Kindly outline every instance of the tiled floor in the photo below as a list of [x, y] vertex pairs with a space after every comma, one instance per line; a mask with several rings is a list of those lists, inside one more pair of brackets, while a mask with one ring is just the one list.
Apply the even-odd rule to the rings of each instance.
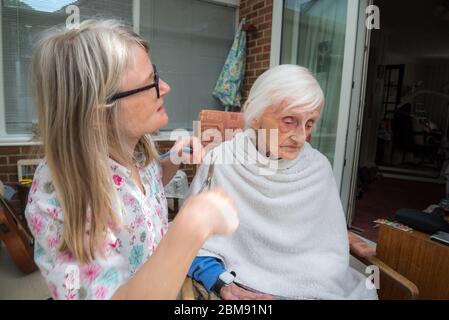
[[429, 183], [390, 179], [380, 177], [374, 182], [367, 187], [363, 195], [362, 199], [356, 201], [355, 214], [353, 222], [353, 226], [364, 230], [362, 236], [373, 241], [377, 241], [378, 231], [374, 226], [373, 221], [379, 218], [394, 220], [394, 213], [401, 208], [409, 208], [423, 210], [432, 204], [438, 203], [445, 196], [445, 185]]
[[0, 300], [38, 300], [50, 298], [50, 295], [44, 280], [39, 271], [33, 273], [28, 275], [25, 275], [20, 272], [13, 263], [1, 241], [0, 244]]

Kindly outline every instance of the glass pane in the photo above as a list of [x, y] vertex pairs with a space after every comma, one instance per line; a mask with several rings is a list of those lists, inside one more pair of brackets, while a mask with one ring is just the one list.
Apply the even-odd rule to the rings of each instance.
[[390, 85], [396, 85], [398, 83], [399, 79], [399, 69], [393, 69], [391, 70], [390, 81]]
[[389, 91], [388, 101], [386, 102], [391, 103], [396, 103], [397, 95], [397, 88], [390, 88]]
[[325, 106], [322, 112], [321, 118], [312, 137], [312, 145], [325, 154], [332, 163], [334, 158], [341, 86], [344, 52], [347, 9], [347, 0], [284, 0], [284, 15], [281, 54], [281, 64], [296, 64], [306, 67], [315, 75], [323, 90], [325, 97]]
[[33, 44], [40, 33], [51, 26], [65, 24], [68, 15], [65, 11], [66, 6], [73, 4], [79, 7], [82, 20], [93, 17], [112, 18], [123, 20], [132, 26], [132, 1], [110, 0], [80, 1], [62, 0], [5, 0], [1, 5], [2, 40], [3, 60], [3, 73], [6, 125], [7, 134], [30, 134], [32, 122], [37, 116], [28, 90], [29, 70]]
[[198, 119], [198, 114], [201, 109], [222, 109], [221, 103], [212, 96], [212, 92], [232, 44], [235, 30], [236, 9], [225, 6], [197, 0], [147, 0], [141, 2], [141, 21], [140, 32], [150, 43], [151, 58], [158, 67], [162, 78], [171, 86], [172, 91], [165, 97], [164, 102], [170, 121], [165, 130], [181, 128], [192, 129], [192, 121]]

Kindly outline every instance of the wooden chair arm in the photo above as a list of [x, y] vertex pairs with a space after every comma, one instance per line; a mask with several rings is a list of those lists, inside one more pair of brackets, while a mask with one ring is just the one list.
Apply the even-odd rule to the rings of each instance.
[[394, 283], [397, 284], [402, 291], [408, 294], [408, 298], [411, 300], [416, 300], [419, 295], [419, 290], [417, 286], [411, 281], [393, 269], [377, 257], [376, 256], [364, 257], [359, 256], [351, 251], [351, 255], [352, 255], [361, 262], [368, 266], [370, 265], [374, 265], [378, 267], [381, 274], [387, 278]]
[[181, 300], [195, 300], [195, 296], [193, 288], [193, 282], [191, 278], [187, 276], [186, 277], [182, 286], [181, 291]]

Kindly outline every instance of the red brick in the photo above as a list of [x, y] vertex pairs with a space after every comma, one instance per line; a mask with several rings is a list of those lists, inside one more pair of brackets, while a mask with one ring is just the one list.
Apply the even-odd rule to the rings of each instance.
[[263, 51], [264, 53], [272, 51], [271, 50], [271, 44], [267, 45], [263, 47]]
[[263, 31], [263, 35], [261, 36], [266, 37], [270, 37], [271, 39], [272, 34], [272, 30], [270, 29], [271, 30], [267, 30]]
[[8, 181], [11, 183], [17, 183], [18, 181], [18, 175], [16, 174], [9, 174], [8, 177]]
[[269, 13], [265, 15], [265, 22], [268, 22], [272, 24], [272, 13]]
[[248, 66], [249, 69], [257, 69], [261, 67], [261, 63], [259, 62], [253, 62], [255, 63], [250, 63]]
[[253, 5], [252, 9], [255, 10], [257, 10], [264, 7], [265, 5], [264, 1], [261, 1]]
[[247, 16], [250, 12], [250, 8], [248, 7], [244, 7], [243, 9], [242, 5], [239, 10], [239, 15], [240, 15], [239, 17], [241, 21], [242, 17]]
[[260, 54], [258, 55], [256, 60], [259, 61], [269, 60], [269, 56], [270, 57], [268, 53], [262, 53], [264, 54]]
[[10, 166], [11, 165], [17, 165], [17, 163], [19, 160], [30, 159], [34, 159], [39, 158], [39, 157], [32, 155], [21, 155], [19, 156], [12, 156], [8, 157]]
[[262, 52], [262, 48], [260, 47], [255, 47], [250, 49], [250, 54], [253, 55], [251, 54], [256, 54]]
[[0, 147], [0, 155], [7, 155], [11, 154], [16, 155], [20, 154], [20, 149], [19, 147], [11, 146], [9, 147]]
[[255, 74], [254, 70], [247, 70], [245, 74], [246, 77], [253, 77]]
[[8, 175], [6, 174], [0, 174], [0, 181], [4, 183], [9, 182]]
[[259, 30], [264, 30], [270, 28], [271, 30], [272, 22], [265, 22], [263, 23], [258, 26], [259, 28]]
[[17, 172], [17, 166], [9, 165], [11, 166], [0, 166], [0, 173], [7, 173], [5, 174], [13, 173]]
[[247, 44], [249, 48], [255, 47], [257, 42], [256, 39], [252, 38], [250, 39], [249, 40]]
[[257, 11], [253, 11], [246, 16], [247, 22], [248, 23], [252, 23], [252, 21], [251, 20], [256, 17], [257, 17]]
[[1, 156], [3, 157], [0, 157], [0, 165], [6, 165], [7, 163], [7, 159], [9, 159], [5, 156]]
[[19, 148], [21, 149], [20, 152], [21, 155], [38, 155], [43, 153], [42, 146], [38, 145], [34, 146], [26, 146]]
[[261, 67], [265, 69], [269, 68], [270, 62], [270, 60], [268, 59], [261, 62]]
[[250, 22], [257, 27], [257, 25], [259, 25], [265, 22], [265, 17], [263, 16], [257, 16]]
[[270, 44], [271, 42], [271, 38], [267, 37], [265, 38], [261, 38], [257, 40], [257, 46], [264, 46], [262, 45]]
[[258, 12], [259, 15], [262, 16], [269, 14], [271, 14], [273, 10], [273, 6], [271, 5], [267, 6], [266, 6], [260, 9]]

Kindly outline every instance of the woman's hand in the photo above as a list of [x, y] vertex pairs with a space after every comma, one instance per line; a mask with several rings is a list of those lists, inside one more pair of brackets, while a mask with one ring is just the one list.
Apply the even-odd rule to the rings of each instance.
[[231, 285], [227, 286], [221, 288], [220, 293], [221, 298], [225, 300], [271, 300], [274, 298], [269, 294], [267, 294], [255, 293], [242, 288], [233, 283]]
[[348, 236], [350, 247], [350, 251], [359, 256], [360, 257], [367, 258], [375, 255], [376, 251], [372, 248], [364, 241], [359, 238], [351, 232], [348, 232]]
[[206, 235], [210, 236], [216, 234], [228, 234], [232, 233], [237, 229], [239, 222], [238, 211], [232, 198], [221, 188], [215, 188], [210, 191], [202, 193], [188, 198], [180, 213], [190, 214], [192, 218], [197, 220], [204, 229], [208, 231]]
[[[161, 160], [161, 164], [163, 169], [163, 174], [162, 181], [164, 186], [168, 184], [172, 179], [175, 175], [181, 163], [188, 164], [200, 164], [205, 155], [205, 151], [201, 144], [200, 140], [197, 137], [183, 137], [179, 139], [170, 150], [170, 156], [165, 159]], [[185, 148], [190, 148], [192, 151], [192, 153], [184, 151]]]
[[[178, 164], [182, 163], [187, 164], [201, 164], [202, 161], [205, 155], [205, 150], [202, 145], [199, 139], [195, 137], [190, 136], [186, 137], [179, 138], [170, 151], [170, 153], [174, 155], [174, 159], [170, 159], [175, 162], [174, 163]], [[192, 153], [185, 152], [184, 149], [189, 147], [192, 151]]]

